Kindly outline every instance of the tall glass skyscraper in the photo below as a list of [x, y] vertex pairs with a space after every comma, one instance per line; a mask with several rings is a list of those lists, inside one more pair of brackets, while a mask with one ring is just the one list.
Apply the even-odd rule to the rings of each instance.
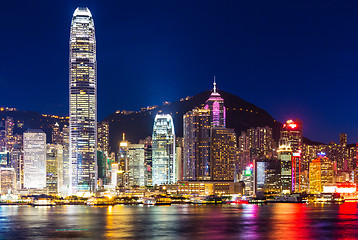
[[97, 77], [96, 44], [94, 23], [91, 13], [88, 8], [79, 7], [74, 12], [71, 25], [70, 40], [70, 60], [69, 80], [70, 102], [70, 183], [70, 194], [75, 194], [78, 192], [94, 192], [96, 187], [97, 171], [96, 172], [97, 164], [97, 99], [96, 95]]
[[155, 118], [153, 129], [152, 138], [152, 177], [153, 185], [169, 184], [177, 182], [176, 171], [175, 146], [175, 134], [173, 120], [170, 114], [157, 114]]

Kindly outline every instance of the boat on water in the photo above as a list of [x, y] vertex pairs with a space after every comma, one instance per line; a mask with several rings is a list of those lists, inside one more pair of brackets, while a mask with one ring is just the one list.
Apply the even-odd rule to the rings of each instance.
[[171, 198], [164, 196], [158, 196], [154, 197], [149, 197], [143, 198], [143, 202], [142, 200], [143, 205], [171, 205], [172, 201]]
[[202, 201], [202, 204], [222, 204], [223, 202], [222, 198], [220, 196], [214, 195], [208, 195], [210, 196], [206, 196]]
[[155, 205], [171, 205], [172, 201], [171, 198], [164, 196], [157, 196], [155, 199]]
[[48, 198], [40, 198], [38, 199], [34, 199], [32, 203], [32, 206], [54, 206], [57, 204], [50, 199]]
[[291, 195], [283, 195], [277, 196], [272, 200], [268, 200], [268, 202], [275, 203], [303, 203], [303, 201], [302, 197], [298, 194], [293, 194]]
[[154, 197], [146, 197], [148, 198], [143, 198], [142, 202], [144, 206], [145, 205], [155, 205], [156, 202]]

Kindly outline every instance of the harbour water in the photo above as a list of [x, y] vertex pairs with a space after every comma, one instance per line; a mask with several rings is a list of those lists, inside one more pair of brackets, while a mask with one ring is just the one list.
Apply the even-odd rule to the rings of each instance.
[[331, 204], [309, 204], [278, 203], [263, 205], [182, 205], [160, 206], [122, 205], [100, 207], [78, 206], [33, 207], [29, 206], [0, 206], [0, 239], [64, 239], [68, 238], [83, 239], [323, 239], [354, 239], [358, 237], [358, 216], [357, 203]]

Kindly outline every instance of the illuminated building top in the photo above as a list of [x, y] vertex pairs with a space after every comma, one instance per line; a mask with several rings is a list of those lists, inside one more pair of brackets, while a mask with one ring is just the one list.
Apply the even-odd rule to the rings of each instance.
[[209, 98], [206, 102], [205, 109], [210, 109], [211, 113], [211, 126], [214, 127], [226, 127], [226, 109], [224, 105], [224, 100], [218, 92], [217, 93], [216, 80], [214, 76], [213, 89], [213, 91], [210, 96]]

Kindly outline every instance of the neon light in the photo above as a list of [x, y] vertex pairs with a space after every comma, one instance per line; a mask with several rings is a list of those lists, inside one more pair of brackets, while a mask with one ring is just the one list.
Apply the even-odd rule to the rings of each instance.
[[219, 102], [215, 101], [213, 104], [213, 126], [219, 126], [220, 111], [220, 107]]
[[317, 155], [321, 157], [327, 156], [326, 155], [326, 153], [322, 152], [317, 153]]

